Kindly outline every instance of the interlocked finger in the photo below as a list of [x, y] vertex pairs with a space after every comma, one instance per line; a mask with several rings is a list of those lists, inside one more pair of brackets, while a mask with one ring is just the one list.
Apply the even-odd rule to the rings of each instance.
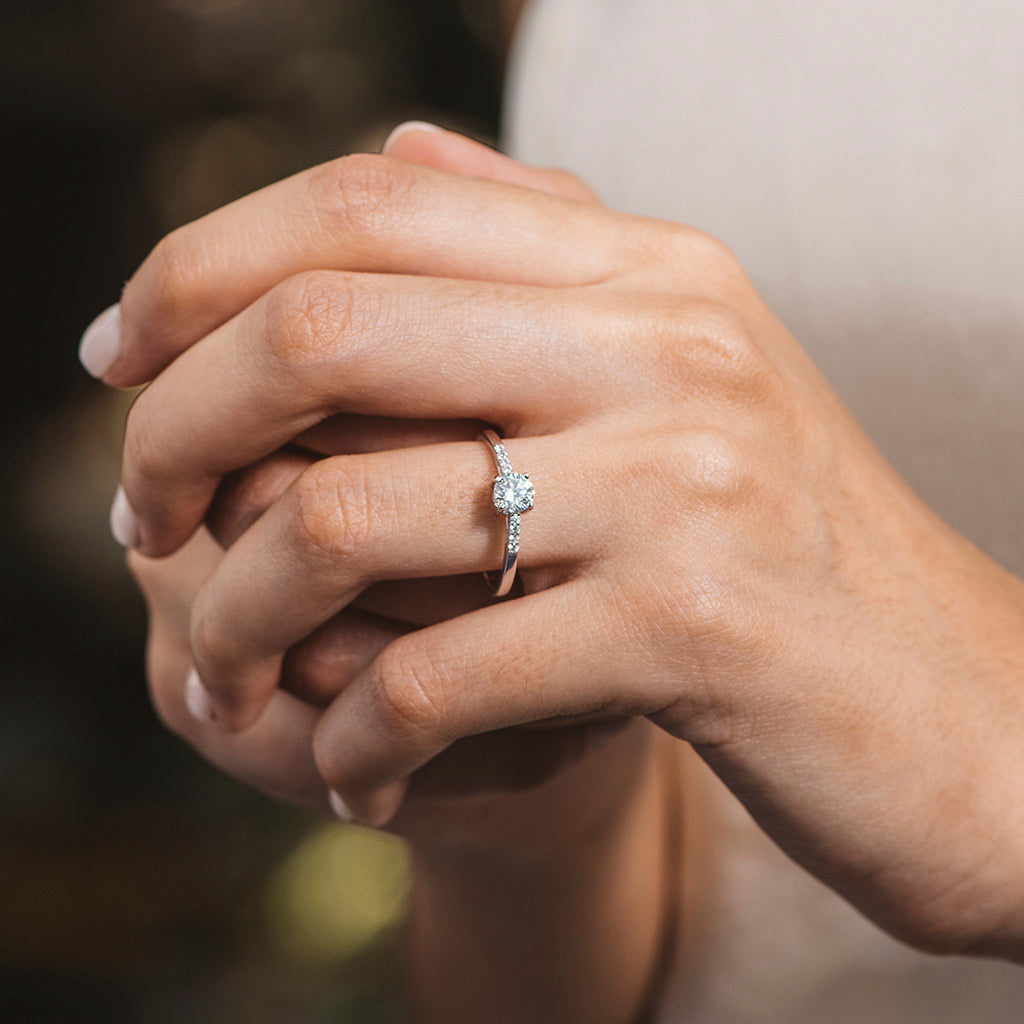
[[403, 797], [409, 776], [460, 738], [552, 718], [601, 722], [649, 712], [671, 700], [671, 692], [648, 684], [642, 697], [616, 667], [618, 634], [596, 597], [600, 582], [578, 580], [505, 604], [494, 605], [405, 636], [391, 644], [335, 700], [318, 725], [315, 740], [316, 761], [326, 781], [361, 822], [378, 826], [387, 822]]
[[[192, 648], [199, 674], [210, 692], [220, 721], [229, 728], [244, 728], [253, 722], [278, 684], [283, 653], [337, 613], [374, 581], [484, 572], [501, 566], [506, 542], [506, 522], [493, 505], [494, 462], [483, 442], [464, 442], [383, 453], [325, 459], [313, 464], [226, 554], [217, 571], [199, 595], [193, 612]], [[537, 508], [523, 515], [521, 566], [575, 566], [591, 557], [599, 544], [598, 527], [578, 523], [576, 494], [583, 484], [586, 444], [578, 441], [574, 457], [565, 457], [569, 435], [508, 441], [513, 466], [530, 470], [537, 484]]]
[[[126, 286], [121, 303], [123, 331], [118, 359], [103, 373], [107, 382], [121, 386], [140, 383], [153, 377], [190, 346], [291, 275], [318, 269], [349, 270], [558, 285], [582, 285], [606, 278], [625, 265], [631, 251], [627, 216], [604, 212], [593, 204], [539, 190], [546, 181], [537, 173], [520, 175], [528, 187], [448, 172], [382, 156], [359, 154], [318, 166], [260, 190], [172, 233], [153, 251]], [[495, 173], [491, 161], [477, 171]]]
[[322, 273], [290, 281], [181, 356], [139, 398], [129, 414], [121, 482], [137, 521], [135, 546], [149, 556], [167, 555], [183, 543], [202, 519], [223, 475], [259, 460], [338, 412], [416, 419], [477, 420], [507, 424], [531, 423], [531, 432], [555, 429], [614, 398], [610, 369], [597, 351], [602, 320], [581, 306], [581, 325], [569, 328], [566, 304], [554, 315], [541, 290], [469, 282]]

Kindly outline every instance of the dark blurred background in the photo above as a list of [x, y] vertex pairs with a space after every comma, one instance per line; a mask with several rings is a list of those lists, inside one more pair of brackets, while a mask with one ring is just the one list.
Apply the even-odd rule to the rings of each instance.
[[498, 130], [501, 52], [497, 19], [486, 0], [24, 0], [4, 4], [0, 17], [0, 206], [2, 213], [4, 339], [0, 600], [0, 1015], [3, 1022], [371, 1022], [402, 1019], [394, 954], [404, 895], [404, 851], [393, 840], [284, 809], [217, 774], [160, 727], [147, 702], [143, 676], [144, 616], [107, 527], [129, 394], [112, 394], [85, 376], [75, 359], [79, 334], [93, 316], [116, 299], [122, 283], [162, 234], [238, 196], [311, 164], [354, 150], [378, 147], [391, 125], [409, 117], [432, 119], [487, 137]]

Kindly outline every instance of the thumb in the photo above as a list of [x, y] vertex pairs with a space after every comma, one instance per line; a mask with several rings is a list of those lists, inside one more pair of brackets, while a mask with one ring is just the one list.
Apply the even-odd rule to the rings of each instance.
[[411, 121], [398, 125], [389, 135], [382, 148], [382, 154], [406, 161], [444, 170], [518, 185], [566, 198], [595, 203], [599, 201], [594, 192], [579, 178], [567, 171], [534, 167], [515, 160], [490, 147], [462, 135], [425, 122]]

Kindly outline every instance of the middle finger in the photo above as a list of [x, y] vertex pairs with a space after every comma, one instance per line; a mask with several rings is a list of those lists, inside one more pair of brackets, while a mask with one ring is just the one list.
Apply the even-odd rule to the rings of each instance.
[[[513, 432], [528, 419], [533, 433], [558, 427], [616, 391], [610, 387], [591, 387], [615, 373], [601, 372], [605, 349], [593, 341], [603, 319], [580, 305], [588, 330], [573, 327], [573, 303], [563, 292], [555, 314], [546, 289], [420, 278], [320, 273], [291, 280], [181, 356], [140, 396], [129, 417], [121, 482], [135, 520], [133, 545], [149, 557], [169, 554], [184, 542], [204, 516], [217, 485], [224, 474], [258, 460], [331, 415], [342, 412], [420, 419], [479, 419], [500, 424]], [[573, 351], [586, 344], [586, 359]]]

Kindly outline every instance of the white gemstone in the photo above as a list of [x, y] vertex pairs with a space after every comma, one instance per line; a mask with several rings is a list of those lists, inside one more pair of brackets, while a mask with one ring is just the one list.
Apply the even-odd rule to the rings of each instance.
[[493, 494], [493, 503], [498, 511], [505, 514], [512, 514], [526, 511], [532, 508], [534, 503], [534, 487], [526, 474], [512, 473], [497, 478], [494, 483]]

